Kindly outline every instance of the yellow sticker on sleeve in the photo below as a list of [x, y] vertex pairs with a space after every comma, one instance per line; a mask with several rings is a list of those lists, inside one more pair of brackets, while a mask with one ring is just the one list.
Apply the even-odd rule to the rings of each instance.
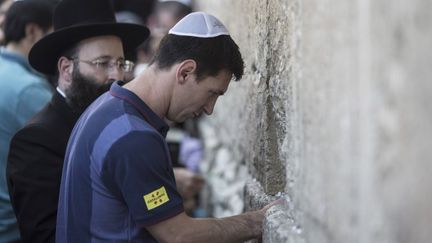
[[148, 210], [151, 210], [169, 201], [169, 198], [164, 187], [162, 187], [148, 194], [144, 195], [144, 200]]

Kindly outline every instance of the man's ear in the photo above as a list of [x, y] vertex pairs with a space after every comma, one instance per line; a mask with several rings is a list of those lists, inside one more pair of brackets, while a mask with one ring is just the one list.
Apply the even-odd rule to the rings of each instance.
[[192, 77], [192, 75], [195, 75], [195, 72], [197, 68], [197, 65], [195, 61], [191, 59], [187, 59], [180, 63], [176, 71], [176, 78], [179, 83], [182, 84], [184, 83]]
[[25, 27], [25, 37], [29, 42], [33, 44], [37, 42], [38, 40], [42, 38], [44, 34], [43, 31], [37, 24], [33, 23], [27, 23]]
[[74, 67], [74, 63], [73, 60], [71, 60], [63, 56], [61, 57], [60, 57], [57, 63], [57, 66], [59, 74], [59, 81], [63, 84], [61, 85], [65, 87], [60, 87], [64, 90], [68, 88], [71, 85], [72, 81], [72, 72]]

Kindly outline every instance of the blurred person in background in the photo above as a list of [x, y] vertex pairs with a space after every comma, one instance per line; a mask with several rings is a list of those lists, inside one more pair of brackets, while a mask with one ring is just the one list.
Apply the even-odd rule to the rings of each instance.
[[147, 24], [151, 32], [150, 36], [143, 44], [138, 47], [137, 52], [137, 57], [135, 69], [135, 76], [142, 72], [148, 65], [151, 61], [158, 47], [161, 40], [176, 23], [181, 19], [187, 15], [192, 12], [192, 0], [159, 0], [155, 6], [154, 12], [152, 13]]
[[4, 44], [4, 38], [3, 25], [6, 13], [9, 8], [13, 2], [13, 0], [0, 0], [0, 46]]
[[[147, 27], [152, 31], [154, 31], [149, 27], [153, 25], [154, 20], [153, 15], [157, 1], [158, 0], [111, 0], [114, 8], [116, 19], [118, 22], [125, 23], [131, 23], [136, 24], [143, 25]], [[129, 58], [137, 64], [137, 54], [135, 48], [132, 53], [128, 53]]]
[[131, 69], [131, 63], [125, 60], [124, 51], [130, 51], [145, 40], [149, 33], [148, 29], [140, 25], [116, 23], [113, 11], [107, 0], [63, 0], [56, 7], [53, 18], [54, 32], [46, 36], [36, 43], [31, 50], [29, 56], [30, 64], [37, 70], [43, 73], [51, 75], [58, 74], [58, 85], [51, 101], [22, 128], [13, 137], [10, 146], [7, 170], [7, 179], [11, 201], [16, 215], [23, 242], [55, 242], [56, 220], [60, 181], [67, 141], [74, 125], [79, 116], [93, 100], [109, 89], [112, 82], [124, 79], [124, 73]]
[[[129, 19], [133, 19], [133, 23], [145, 25], [149, 25], [150, 17], [152, 14], [157, 0], [111, 0], [115, 13], [117, 21], [122, 22], [130, 22]], [[124, 21], [124, 18], [128, 20], [128, 21]]]
[[[155, 3], [156, 5], [156, 0], [111, 0], [114, 7], [115, 15], [117, 22], [122, 23], [129, 23], [147, 26], [151, 15], [154, 9]], [[130, 53], [126, 53], [130, 60], [136, 63], [137, 61], [137, 49], [133, 49]], [[124, 81], [127, 82], [134, 78], [134, 69], [130, 72], [125, 73], [124, 77]]]
[[0, 242], [12, 242], [19, 239], [19, 233], [15, 216], [10, 201], [5, 177], [5, 173], [9, 144], [12, 137], [28, 120], [32, 116], [39, 111], [48, 102], [52, 95], [52, 89], [49, 83], [44, 76], [34, 70], [28, 63], [28, 55], [31, 48], [35, 43], [51, 30], [52, 26], [52, 6], [43, 1], [29, 0], [25, 1], [15, 1], [6, 13], [3, 25], [4, 29], [4, 40], [5, 46], [0, 48], [0, 160]]
[[184, 17], [192, 12], [192, 0], [159, 0], [156, 10], [155, 16], [156, 20], [156, 28], [162, 32], [167, 34], [170, 29], [180, 20]]

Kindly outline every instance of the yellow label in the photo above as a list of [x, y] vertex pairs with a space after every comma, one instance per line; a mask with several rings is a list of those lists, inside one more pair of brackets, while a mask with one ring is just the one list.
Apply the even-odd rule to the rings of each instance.
[[144, 195], [144, 200], [148, 209], [149, 210], [153, 209], [169, 201], [169, 198], [164, 187], [162, 187], [146, 195]]

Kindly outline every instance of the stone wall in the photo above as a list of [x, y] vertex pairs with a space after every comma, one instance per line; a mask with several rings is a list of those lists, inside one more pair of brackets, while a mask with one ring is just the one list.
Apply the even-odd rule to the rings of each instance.
[[354, 243], [376, 242], [383, 243], [430, 242], [432, 217], [432, 143], [429, 138], [432, 133], [432, 109], [428, 99], [432, 91], [432, 52], [430, 48], [432, 41], [432, 2], [427, 0], [359, 0], [355, 1], [337, 0], [196, 0], [197, 8], [215, 15], [225, 23], [240, 47], [245, 59], [246, 71], [244, 79], [237, 83], [232, 83], [227, 94], [218, 101], [213, 116], [205, 119], [201, 125], [206, 139], [207, 161], [203, 168], [209, 176], [209, 189], [215, 216], [225, 216], [260, 207], [281, 191], [289, 203], [269, 211], [264, 227], [263, 242]]

